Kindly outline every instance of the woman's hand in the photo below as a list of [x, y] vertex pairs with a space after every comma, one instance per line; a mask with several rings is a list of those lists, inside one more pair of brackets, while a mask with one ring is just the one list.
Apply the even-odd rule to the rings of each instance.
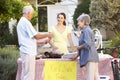
[[81, 45], [79, 46], [77, 46], [77, 50], [79, 50], [84, 46]]
[[68, 58], [73, 61], [77, 59], [79, 55], [76, 56], [72, 58]]

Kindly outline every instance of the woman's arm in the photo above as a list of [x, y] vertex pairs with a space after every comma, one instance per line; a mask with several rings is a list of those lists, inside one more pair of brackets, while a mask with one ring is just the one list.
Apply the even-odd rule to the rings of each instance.
[[71, 35], [71, 33], [68, 34], [68, 39], [70, 44], [70, 48], [74, 50], [73, 51], [75, 50], [73, 42]]
[[89, 30], [85, 30], [82, 34], [83, 34], [82, 41], [83, 39], [83, 43], [82, 44], [83, 48], [90, 49], [91, 46], [94, 45], [94, 40], [92, 38], [92, 34]]
[[52, 48], [54, 48], [54, 44], [52, 38], [49, 43]]
[[83, 48], [83, 45], [79, 45], [81, 46], [77, 46], [77, 50], [79, 50]]

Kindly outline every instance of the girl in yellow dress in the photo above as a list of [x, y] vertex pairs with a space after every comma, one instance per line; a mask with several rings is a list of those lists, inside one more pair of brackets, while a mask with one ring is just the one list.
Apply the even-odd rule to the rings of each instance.
[[67, 26], [66, 25], [66, 21], [65, 23], [66, 17], [65, 13], [59, 13], [57, 16], [57, 21], [58, 21], [57, 25], [53, 26], [50, 30], [50, 32], [52, 35], [53, 36], [51, 41], [50, 44], [52, 48], [58, 48], [58, 49], [60, 53], [65, 53], [63, 54], [68, 53], [69, 53], [67, 45], [67, 41], [69, 41], [70, 45], [70, 48], [73, 49], [74, 49], [74, 45], [71, 37], [71, 31], [69, 27]]

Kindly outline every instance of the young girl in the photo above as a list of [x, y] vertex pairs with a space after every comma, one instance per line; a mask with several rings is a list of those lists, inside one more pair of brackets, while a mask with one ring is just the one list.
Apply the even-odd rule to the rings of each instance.
[[87, 14], [83, 14], [79, 16], [77, 20], [78, 20], [78, 27], [82, 30], [81, 35], [79, 39], [79, 46], [77, 47], [78, 53], [78, 55], [74, 58], [72, 59], [75, 60], [79, 55], [80, 57], [80, 67], [81, 67], [85, 66], [86, 68], [86, 80], [99, 80], [98, 65], [99, 58], [96, 50], [94, 40], [95, 40], [94, 38], [94, 34], [89, 25], [90, 23], [90, 16]]
[[69, 53], [67, 46], [67, 40], [68, 40], [70, 44], [70, 48], [73, 49], [74, 49], [74, 45], [71, 37], [71, 31], [69, 27], [67, 26], [66, 25], [66, 21], [65, 23], [66, 17], [65, 13], [59, 13], [57, 16], [57, 24], [51, 28], [49, 32], [53, 35], [51, 42], [50, 41], [51, 47], [55, 48], [59, 48], [58, 49], [60, 53], [65, 53], [63, 54], [68, 53]]

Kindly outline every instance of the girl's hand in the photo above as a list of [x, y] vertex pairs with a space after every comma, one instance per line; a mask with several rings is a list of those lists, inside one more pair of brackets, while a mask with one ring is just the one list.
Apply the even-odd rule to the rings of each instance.
[[74, 53], [72, 52], [76, 52], [76, 48], [74, 47], [70, 47], [69, 52]]

